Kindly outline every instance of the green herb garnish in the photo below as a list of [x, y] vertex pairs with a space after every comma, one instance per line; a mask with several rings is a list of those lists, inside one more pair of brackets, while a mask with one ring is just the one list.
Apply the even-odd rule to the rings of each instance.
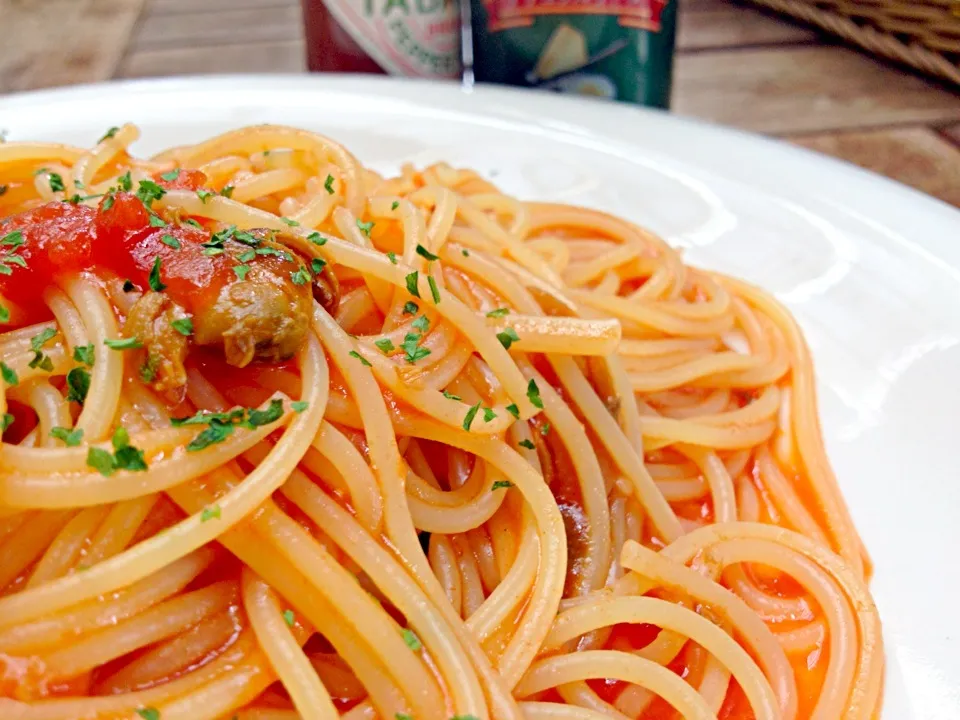
[[536, 408], [543, 409], [544, 406], [540, 394], [539, 389], [535, 380], [531, 378], [529, 381], [527, 389], [527, 395], [528, 399]]
[[471, 406], [467, 411], [463, 421], [462, 426], [465, 431], [469, 431], [471, 425], [481, 406], [481, 402], [479, 400], [476, 404]]
[[419, 275], [418, 271], [413, 271], [405, 276], [406, 287], [409, 293], [415, 297], [420, 298], [420, 293], [418, 287], [418, 279]]
[[420, 244], [417, 244], [416, 249], [416, 253], [422, 257], [429, 261], [434, 261], [439, 259], [439, 256], [432, 253]]
[[159, 292], [163, 291], [167, 286], [161, 282], [160, 275], [162, 261], [160, 257], [156, 256], [151, 270], [148, 277], [148, 284], [152, 291]]
[[74, 447], [80, 445], [83, 435], [83, 429], [69, 429], [64, 427], [54, 426], [49, 433], [51, 437], [61, 440], [69, 447]]
[[0, 361], [0, 375], [2, 375], [3, 382], [9, 387], [16, 386], [19, 382], [17, 373], [4, 362]]
[[136, 336], [131, 338], [105, 339], [104, 344], [109, 348], [120, 351], [127, 350], [139, 349], [143, 347], [143, 345]]
[[371, 363], [356, 351], [353, 350], [348, 353], [351, 357], [357, 358], [360, 361], [362, 365], [369, 367], [371, 366]]
[[66, 398], [68, 402], [72, 401], [82, 405], [84, 403], [89, 391], [91, 381], [90, 374], [82, 368], [72, 368], [67, 374], [66, 379], [68, 391]]
[[171, 322], [171, 325], [176, 331], [185, 336], [189, 336], [193, 334], [194, 329], [192, 319], [188, 317], [184, 318], [179, 318]]
[[508, 350], [515, 341], [516, 343], [520, 339], [516, 332], [513, 328], [506, 328], [505, 330], [497, 334], [496, 336], [504, 348]]
[[85, 364], [89, 367], [93, 367], [95, 362], [95, 347], [92, 343], [87, 345], [75, 347], [73, 353], [73, 359], [78, 362]]

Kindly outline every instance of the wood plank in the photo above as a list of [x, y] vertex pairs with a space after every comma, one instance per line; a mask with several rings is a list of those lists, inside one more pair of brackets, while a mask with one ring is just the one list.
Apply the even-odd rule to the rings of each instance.
[[811, 29], [751, 8], [747, 8], [725, 0], [714, 0], [710, 2], [681, 0], [678, 24], [677, 47], [679, 52], [730, 47], [811, 42], [818, 38], [818, 34]]
[[201, 9], [206, 12], [257, 8], [300, 7], [300, 0], [205, 0], [200, 6], [196, 0], [148, 0], [149, 15], [162, 15], [190, 13], [194, 13]]
[[844, 160], [894, 179], [960, 207], [960, 149], [929, 128], [918, 127], [864, 132], [836, 133], [788, 138], [791, 142]]
[[132, 53], [124, 62], [119, 73], [119, 77], [137, 77], [218, 73], [247, 73], [251, 72], [268, 73], [302, 72], [306, 69], [304, 44], [302, 40], [289, 40], [282, 42], [253, 44], [249, 43], [219, 46], [200, 45], [196, 47], [149, 50]]
[[298, 6], [237, 9], [161, 15], [150, 13], [141, 24], [131, 44], [130, 53], [167, 48], [194, 48], [200, 45], [222, 45], [244, 43], [279, 42], [302, 39], [303, 35], [303, 22], [301, 10]]
[[864, 129], [884, 125], [960, 121], [960, 97], [915, 75], [839, 46], [817, 46], [705, 52], [678, 56], [676, 60], [673, 105], [676, 112], [756, 131], [780, 134], [856, 128]]
[[45, 87], [106, 80], [114, 74], [143, 4], [143, 0], [41, 0], [22, 2], [0, 1], [0, 24], [4, 31], [0, 49], [0, 92], [20, 91]]

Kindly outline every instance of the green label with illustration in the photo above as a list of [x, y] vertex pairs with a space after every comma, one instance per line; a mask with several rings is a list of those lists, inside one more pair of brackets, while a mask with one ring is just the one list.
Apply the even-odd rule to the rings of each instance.
[[471, 0], [474, 75], [477, 81], [534, 87], [567, 93], [595, 96], [664, 108], [669, 107], [676, 20], [676, 3], [672, 0]]

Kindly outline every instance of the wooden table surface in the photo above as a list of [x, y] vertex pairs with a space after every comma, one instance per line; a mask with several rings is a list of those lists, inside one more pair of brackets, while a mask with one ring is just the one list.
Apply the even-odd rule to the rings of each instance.
[[[844, 159], [894, 178], [960, 207], [960, 96], [953, 89], [862, 54], [811, 29], [734, 0], [681, 0], [673, 107], [676, 113], [775, 136]], [[300, 0], [84, 0], [0, 0], [5, 40], [0, 45], [0, 93], [117, 78], [229, 72], [305, 72]]]

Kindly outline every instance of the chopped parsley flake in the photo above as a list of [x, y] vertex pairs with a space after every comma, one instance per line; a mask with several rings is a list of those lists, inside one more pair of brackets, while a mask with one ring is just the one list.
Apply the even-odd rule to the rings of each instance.
[[0, 433], [4, 432], [14, 421], [14, 416], [9, 413], [4, 413], [0, 422]]
[[428, 284], [430, 288], [432, 298], [435, 304], [440, 304], [440, 295], [439, 290], [433, 277], [428, 275]]
[[400, 344], [405, 353], [405, 359], [408, 363], [413, 364], [431, 354], [430, 350], [419, 345], [422, 336], [418, 334], [410, 333], [405, 336], [404, 342]]
[[232, 267], [239, 280], [243, 281], [246, 277], [251, 268], [251, 266], [247, 264], [239, 264]]
[[0, 323], [5, 323], [9, 322], [10, 318], [9, 310], [4, 306], [0, 305]]
[[52, 371], [53, 367], [52, 360], [42, 352], [43, 346], [57, 335], [57, 331], [53, 328], [47, 328], [31, 338], [31, 348], [35, 355], [28, 364], [30, 368], [40, 368], [46, 371]]
[[414, 271], [405, 276], [406, 287], [409, 293], [415, 297], [421, 298], [418, 287], [418, 279], [419, 275], [418, 271]]
[[469, 251], [467, 249], [463, 249], [462, 248], [461, 253], [464, 257], [469, 257], [470, 255]]
[[297, 227], [301, 224], [296, 221], [286, 217], [280, 217], [281, 222], [291, 227]]
[[217, 504], [212, 505], [204, 508], [201, 514], [201, 522], [206, 522], [212, 519], [221, 519], [221, 507]]
[[54, 426], [49, 433], [51, 437], [61, 440], [69, 447], [74, 447], [79, 445], [82, 441], [83, 433], [83, 429], [69, 429], [64, 427]]
[[506, 316], [510, 312], [508, 308], [504, 307], [489, 311], [486, 313], [486, 317], [491, 318], [500, 318]]
[[155, 214], [150, 214], [148, 223], [152, 227], [166, 227], [167, 224], [162, 218]]
[[513, 343], [519, 341], [519, 337], [513, 328], [506, 328], [503, 332], [497, 333], [496, 336], [505, 349], [509, 349]]
[[159, 355], [149, 354], [147, 360], [139, 369], [139, 376], [144, 383], [152, 383], [156, 378], [161, 362], [162, 364], [162, 359]]
[[362, 365], [369, 367], [372, 366], [370, 362], [356, 351], [353, 350], [348, 353], [351, 357], [357, 358], [360, 361]]
[[185, 336], [190, 336], [194, 331], [192, 319], [188, 317], [184, 318], [179, 318], [171, 322], [171, 325], [176, 331]]
[[15, 249], [20, 247], [24, 242], [21, 230], [15, 230], [5, 234], [1, 240], [0, 238], [0, 245], [9, 246]]
[[114, 195], [108, 193], [102, 202], [101, 207], [102, 211], [105, 212], [109, 210], [113, 207], [115, 200]]
[[481, 402], [479, 400], [476, 404], [471, 406], [467, 411], [463, 421], [462, 426], [465, 431], [469, 431], [471, 425], [481, 406]]
[[406, 628], [402, 630], [402, 636], [405, 644], [413, 651], [418, 651], [422, 649], [423, 645], [417, 636], [412, 630]]
[[0, 361], [0, 374], [2, 374], [3, 382], [9, 387], [16, 386], [19, 382], [17, 373], [4, 362]]
[[156, 292], [162, 292], [167, 286], [161, 282], [160, 275], [162, 261], [160, 257], [156, 256], [150, 273], [149, 274], [148, 279], [149, 287]]
[[495, 491], [499, 489], [503, 489], [513, 487], [513, 482], [506, 480], [500, 480], [494, 482], [492, 486], [491, 491]]
[[485, 422], [489, 422], [496, 418], [497, 414], [491, 408], [483, 407], [483, 418]]
[[303, 285], [311, 282], [311, 277], [309, 272], [304, 266], [300, 266], [296, 271], [290, 273], [291, 280], [296, 285]]
[[234, 427], [232, 423], [227, 424], [211, 420], [209, 426], [195, 437], [187, 446], [187, 452], [195, 452], [204, 449], [209, 446], [223, 441], [233, 433]]
[[416, 314], [419, 309], [418, 305], [412, 301], [407, 301], [404, 305], [402, 310], [403, 314]]
[[85, 401], [89, 390], [91, 380], [90, 375], [87, 371], [82, 368], [72, 368], [67, 374], [66, 379], [68, 391], [66, 398], [68, 402], [73, 401], [82, 405]]
[[535, 450], [535, 445], [528, 439], [524, 439], [518, 443], [519, 446], [530, 450]]
[[95, 363], [95, 347], [92, 343], [87, 345], [75, 347], [73, 353], [73, 359], [78, 362], [85, 364], [89, 367], [93, 367]]
[[136, 336], [129, 338], [107, 339], [103, 342], [109, 348], [120, 351], [126, 350], [139, 349], [143, 347], [143, 345]]
[[388, 258], [392, 264], [397, 265], [398, 261], [395, 253], [391, 251], [386, 253], [386, 254]]
[[154, 181], [148, 180], [140, 180], [135, 196], [140, 199], [147, 208], [151, 207], [153, 201], [161, 199], [166, 193], [165, 189]]
[[506, 410], [518, 420], [520, 416], [520, 412], [518, 406], [515, 404], [511, 404], [506, 406]]
[[0, 238], [0, 245], [10, 248], [10, 251], [0, 255], [0, 274], [5, 275], [11, 275], [13, 271], [11, 264], [21, 267], [27, 267], [27, 262], [22, 256], [14, 254], [24, 243], [22, 230], [13, 230]]
[[282, 615], [285, 622], [289, 627], [293, 627], [295, 623], [295, 613], [290, 609], [286, 609]]
[[258, 427], [270, 424], [280, 419], [283, 414], [283, 404], [281, 400], [277, 399], [272, 399], [266, 410], [254, 409], [247, 410], [247, 418], [244, 423], [247, 427], [252, 428]]
[[109, 128], [105, 134], [98, 140], [98, 144], [103, 142], [108, 139], [112, 138], [119, 132], [120, 128], [115, 126]]
[[245, 263], [255, 259], [256, 255], [256, 251], [251, 249], [240, 254], [237, 259], [241, 262]]
[[180, 241], [172, 235], [168, 234], [161, 235], [161, 242], [170, 247], [176, 249], [180, 249], [181, 245]]
[[551, 426], [549, 422], [543, 422], [541, 426], [539, 431], [542, 436], [547, 436], [551, 430]]
[[412, 322], [412, 327], [416, 328], [422, 332], [426, 332], [429, 327], [430, 322], [426, 315], [421, 315]]
[[416, 249], [416, 253], [422, 257], [429, 261], [434, 261], [439, 259], [439, 256], [432, 253], [420, 244], [417, 244]]
[[136, 712], [143, 720], [160, 720], [160, 712], [156, 708], [150, 707], [144, 707], [136, 710]]
[[531, 378], [528, 384], [527, 391], [527, 396], [529, 400], [536, 408], [543, 409], [544, 406], [540, 394], [539, 389], [535, 380]]
[[147, 471], [147, 466], [143, 451], [129, 445], [129, 435], [123, 427], [118, 427], [115, 431], [112, 438], [112, 444], [115, 451], [114, 454], [101, 448], [93, 447], [89, 448], [87, 458], [87, 465], [107, 477], [111, 476], [116, 470]]
[[394, 201], [391, 206], [391, 210], [396, 210], [399, 206], [399, 201]]
[[326, 177], [324, 184], [324, 189], [330, 194], [334, 194], [334, 190], [333, 186], [334, 178], [332, 175], [328, 174]]
[[65, 186], [61, 175], [57, 173], [50, 173], [48, 178], [49, 185], [52, 192], [60, 192], [65, 190]]
[[327, 238], [323, 237], [320, 233], [315, 231], [307, 236], [307, 240], [315, 245], [322, 246], [326, 244]]
[[392, 341], [388, 338], [382, 338], [382, 339], [375, 341], [374, 344], [382, 353], [387, 354], [393, 351], [395, 347]]
[[161, 179], [170, 182], [177, 180], [180, 174], [180, 168], [175, 168], [175, 169], [160, 175]]
[[206, 204], [208, 200], [216, 195], [216, 193], [212, 191], [204, 189], [201, 189], [196, 191], [197, 196], [200, 198], [202, 203]]
[[365, 236], [370, 237], [370, 234], [375, 224], [373, 221], [365, 222], [367, 223], [357, 220], [356, 225]]
[[130, 191], [132, 188], [132, 180], [130, 171], [127, 171], [125, 174], [118, 177], [117, 185], [121, 190], [126, 191]]
[[457, 401], [462, 401], [462, 397], [449, 393], [448, 391], [444, 390], [442, 394], [445, 398]]
[[199, 229], [203, 229], [199, 222], [192, 218], [184, 218], [183, 223]]
[[231, 198], [235, 188], [229, 185], [224, 187], [220, 191], [220, 195], [226, 198]]
[[311, 269], [314, 274], [318, 274], [321, 273], [326, 264], [324, 260], [317, 258], [311, 258]]
[[305, 401], [295, 401], [291, 403], [291, 407], [297, 414], [301, 413], [307, 409], [309, 405], [309, 403]]

